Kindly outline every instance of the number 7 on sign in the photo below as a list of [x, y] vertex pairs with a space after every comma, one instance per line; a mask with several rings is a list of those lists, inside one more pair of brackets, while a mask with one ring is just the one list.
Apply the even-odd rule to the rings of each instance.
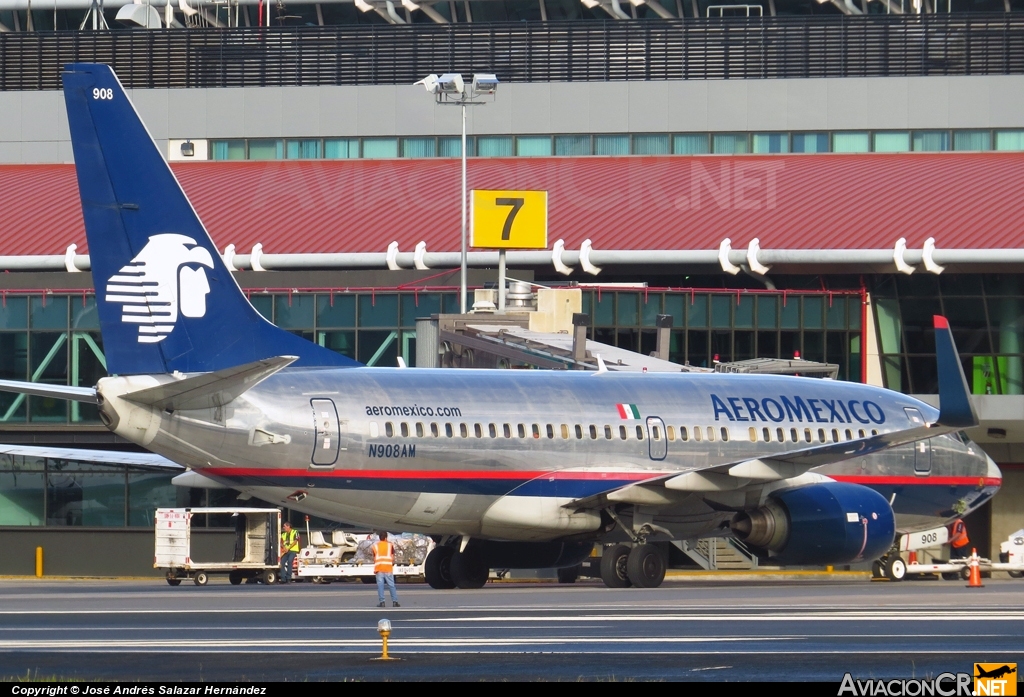
[[471, 233], [470, 246], [479, 248], [502, 249], [543, 249], [547, 247], [548, 205], [547, 191], [485, 190], [472, 190], [471, 195]]

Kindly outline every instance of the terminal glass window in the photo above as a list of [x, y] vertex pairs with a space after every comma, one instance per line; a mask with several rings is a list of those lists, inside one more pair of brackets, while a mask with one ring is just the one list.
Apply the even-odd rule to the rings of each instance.
[[954, 131], [952, 142], [954, 151], [986, 151], [991, 150], [991, 133], [986, 130], [966, 130], [962, 131]]
[[324, 157], [327, 159], [353, 159], [359, 157], [359, 139], [355, 138], [343, 138], [341, 139], [325, 139], [324, 144]]
[[793, 146], [791, 150], [795, 153], [823, 153], [829, 151], [829, 138], [827, 133], [795, 133], [792, 137]]
[[513, 155], [513, 138], [510, 136], [482, 136], [477, 139], [477, 154], [481, 157], [509, 157]]
[[914, 131], [912, 141], [912, 147], [913, 151], [936, 152], [950, 150], [950, 133], [947, 131]]
[[286, 141], [286, 155], [287, 159], [321, 159], [321, 141], [318, 139], [303, 139], [301, 140], [290, 140]]
[[751, 152], [758, 153], [785, 153], [789, 152], [789, 133], [756, 133], [752, 135], [753, 148]]
[[557, 156], [587, 156], [592, 154], [591, 135], [564, 135], [562, 136], [555, 136], [555, 150], [554, 154]]
[[878, 152], [905, 152], [910, 151], [910, 134], [907, 132], [876, 132], [874, 135], [873, 151]]
[[1018, 130], [1013, 131], [997, 131], [995, 134], [995, 149], [1001, 151], [1019, 151], [1024, 150], [1024, 131]]
[[709, 153], [709, 143], [708, 134], [678, 134], [673, 136], [673, 153], [677, 154], [690, 155], [705, 154]]
[[436, 140], [433, 138], [404, 138], [402, 141], [402, 156], [408, 158], [417, 158], [434, 157], [436, 153]]
[[637, 135], [633, 137], [633, 154], [640, 155], [662, 155], [670, 153], [669, 139], [668, 135]]
[[870, 140], [868, 132], [838, 132], [833, 134], [832, 141], [833, 145], [832, 150], [838, 153], [865, 153], [870, 151]]
[[743, 154], [749, 152], [749, 148], [748, 135], [743, 133], [735, 133], [731, 134], [713, 134], [713, 152], [716, 154]]
[[396, 158], [398, 155], [398, 142], [396, 138], [365, 138], [362, 142], [362, 158], [373, 159]]
[[235, 140], [216, 140], [212, 141], [212, 160], [242, 160], [246, 159], [246, 144], [245, 140], [237, 139]]
[[521, 136], [516, 139], [516, 156], [550, 156], [552, 153], [552, 138], [549, 136]]
[[248, 159], [253, 160], [268, 160], [283, 159], [284, 153], [284, 145], [281, 140], [261, 139], [252, 139], [248, 141]]
[[630, 153], [630, 140], [628, 135], [596, 135], [594, 138], [594, 155], [610, 156], [627, 155]]

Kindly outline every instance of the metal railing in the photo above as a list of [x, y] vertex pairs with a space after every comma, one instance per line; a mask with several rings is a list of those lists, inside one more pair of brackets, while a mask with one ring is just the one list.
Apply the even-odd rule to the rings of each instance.
[[792, 78], [1008, 74], [1024, 74], [1024, 14], [940, 14], [932, 15], [804, 16], [589, 22], [519, 22], [515, 23], [383, 26], [355, 26], [31, 33], [0, 33], [0, 90], [60, 90], [60, 68], [67, 62], [102, 62], [112, 65], [127, 88], [161, 88], [408, 84], [432, 72], [494, 72], [505, 82]]

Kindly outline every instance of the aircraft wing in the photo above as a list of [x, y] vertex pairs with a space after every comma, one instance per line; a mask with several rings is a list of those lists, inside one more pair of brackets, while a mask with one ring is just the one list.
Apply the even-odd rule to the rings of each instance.
[[38, 446], [12, 445], [0, 444], [0, 455], [5, 455], [73, 460], [100, 464], [123, 465], [134, 465], [178, 471], [184, 471], [184, 467], [161, 456], [153, 453], [147, 453]]
[[977, 425], [978, 419], [970, 397], [970, 391], [946, 318], [934, 316], [938, 372], [940, 411], [938, 419], [932, 423], [921, 421], [910, 428], [841, 442], [831, 443], [761, 457], [723, 463], [678, 474], [663, 474], [567, 504], [566, 508], [578, 509], [600, 507], [609, 502], [623, 502], [657, 506], [674, 502], [673, 492], [707, 493], [739, 490], [745, 487], [798, 477], [817, 467], [867, 455], [894, 447], [927, 439]]
[[52, 397], [74, 401], [97, 403], [96, 389], [92, 387], [84, 387], [48, 384], [44, 383], [0, 380], [0, 391], [4, 391], [44, 397]]

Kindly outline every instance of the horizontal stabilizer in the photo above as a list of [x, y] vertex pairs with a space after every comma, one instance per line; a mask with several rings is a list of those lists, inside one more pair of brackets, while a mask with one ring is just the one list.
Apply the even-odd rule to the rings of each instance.
[[0, 454], [33, 458], [47, 458], [110, 465], [135, 466], [179, 471], [185, 468], [162, 456], [148, 452], [115, 451], [43, 446], [13, 445], [0, 444]]
[[57, 398], [80, 402], [97, 403], [96, 389], [92, 387], [83, 387], [60, 385], [54, 385], [42, 383], [0, 380], [0, 391], [12, 392], [35, 396]]
[[979, 420], [970, 395], [970, 389], [953, 338], [947, 319], [937, 314], [934, 319], [940, 410], [938, 425], [959, 429], [968, 428], [978, 425]]
[[297, 360], [296, 356], [278, 356], [214, 372], [197, 375], [180, 380], [122, 395], [123, 399], [136, 403], [171, 411], [213, 408], [227, 404], [265, 379]]

